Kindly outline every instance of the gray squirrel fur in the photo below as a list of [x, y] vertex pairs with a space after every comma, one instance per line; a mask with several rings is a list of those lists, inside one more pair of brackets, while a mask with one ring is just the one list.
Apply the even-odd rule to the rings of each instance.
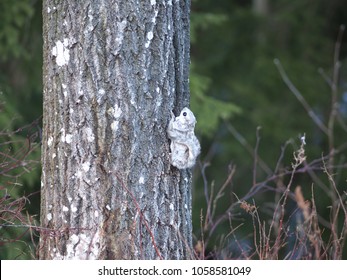
[[177, 117], [171, 112], [171, 119], [168, 126], [167, 130], [168, 136], [171, 140], [170, 148], [171, 150], [170, 158], [171, 164], [179, 169], [184, 169], [193, 167], [195, 164], [197, 156], [200, 154], [200, 145], [198, 140], [194, 133], [195, 123], [196, 125], [196, 119], [192, 111], [186, 107], [182, 109], [182, 110], [179, 116]]

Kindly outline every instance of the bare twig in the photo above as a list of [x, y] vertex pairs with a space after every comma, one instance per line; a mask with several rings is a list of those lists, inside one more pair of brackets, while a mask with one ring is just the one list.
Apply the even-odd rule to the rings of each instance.
[[298, 100], [303, 106], [314, 123], [319, 127], [321, 131], [328, 135], [328, 129], [313, 110], [301, 93], [295, 86], [291, 81], [287, 75], [279, 59], [275, 58], [277, 59], [274, 59], [274, 63], [276, 66], [284, 82], [295, 96]]

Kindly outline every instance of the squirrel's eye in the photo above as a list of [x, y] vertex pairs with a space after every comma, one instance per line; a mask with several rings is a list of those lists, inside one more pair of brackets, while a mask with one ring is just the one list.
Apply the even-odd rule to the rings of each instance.
[[187, 116], [187, 112], [183, 112], [183, 116]]

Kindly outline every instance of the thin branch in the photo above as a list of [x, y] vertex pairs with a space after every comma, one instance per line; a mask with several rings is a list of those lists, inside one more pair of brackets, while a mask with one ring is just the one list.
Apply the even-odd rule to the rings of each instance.
[[284, 82], [290, 90], [304, 107], [310, 117], [319, 128], [327, 135], [329, 134], [328, 129], [313, 110], [311, 107], [300, 92], [291, 81], [287, 75], [282, 65], [279, 60], [280, 59], [274, 59], [274, 63], [276, 66]]
[[256, 143], [254, 151], [254, 155], [253, 170], [253, 185], [256, 185], [257, 179], [257, 167], [259, 158], [258, 153], [259, 146], [260, 140], [260, 134], [259, 134], [261, 127], [259, 126], [256, 131]]
[[[230, 122], [227, 122], [225, 121], [226, 126], [228, 130], [235, 138], [246, 150], [254, 159], [255, 156], [255, 150], [251, 147], [247, 141], [236, 129]], [[264, 172], [268, 175], [272, 174], [272, 170], [271, 169], [258, 155], [257, 158], [257, 162]]]

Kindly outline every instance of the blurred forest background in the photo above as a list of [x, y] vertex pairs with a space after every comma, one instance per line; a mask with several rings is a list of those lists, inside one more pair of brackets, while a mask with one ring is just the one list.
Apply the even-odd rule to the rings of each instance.
[[[346, 161], [347, 135], [347, 34], [342, 34], [347, 20], [347, 1], [338, 0], [192, 0], [191, 27], [191, 107], [197, 118], [197, 134], [202, 144], [202, 154], [194, 171], [193, 216], [196, 258], [237, 259], [245, 258], [256, 259], [330, 259], [347, 258], [346, 239], [347, 215], [346, 211], [347, 181]], [[39, 235], [40, 179], [40, 146], [42, 103], [42, 2], [38, 0], [0, 0], [0, 259], [36, 259], [35, 252]]]

